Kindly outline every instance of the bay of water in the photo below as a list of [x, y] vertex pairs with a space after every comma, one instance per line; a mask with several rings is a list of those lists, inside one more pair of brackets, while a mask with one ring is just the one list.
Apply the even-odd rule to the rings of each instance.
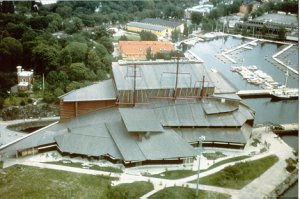
[[[243, 65], [247, 66], [256, 65], [259, 69], [268, 74], [271, 75], [274, 80], [284, 85], [285, 77], [285, 71], [277, 67], [268, 61], [269, 58], [277, 52], [281, 50], [284, 46], [272, 43], [263, 43], [256, 46], [251, 50], [243, 50], [235, 51], [229, 55], [231, 57], [239, 63], [233, 64], [228, 61], [222, 61], [215, 56], [216, 54], [249, 41], [249, 40], [230, 37], [226, 37], [198, 43], [190, 49], [193, 52], [200, 57], [204, 61], [204, 65], [208, 68], [213, 68], [217, 70], [239, 90], [252, 90], [262, 89], [257, 86], [250, 84], [246, 81], [238, 74], [230, 71], [230, 66], [239, 66]], [[254, 124], [273, 123], [277, 124], [290, 123], [298, 123], [299, 109], [299, 105], [298, 100], [292, 100], [275, 102], [271, 102], [270, 98], [260, 98], [256, 99], [248, 99], [242, 100], [257, 112], [256, 113]], [[289, 53], [283, 54], [278, 58], [285, 62], [289, 61], [291, 67], [299, 71], [299, 61], [298, 57], [299, 53], [299, 49], [295, 45]], [[298, 182], [287, 191], [280, 198], [298, 198]], [[282, 139], [288, 144], [296, 150], [298, 150], [298, 136], [283, 136]], [[298, 79], [288, 78], [288, 87], [299, 88]]]

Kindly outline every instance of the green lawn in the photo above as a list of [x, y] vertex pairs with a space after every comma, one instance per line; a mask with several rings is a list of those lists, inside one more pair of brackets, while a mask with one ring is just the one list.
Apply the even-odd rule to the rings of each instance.
[[158, 174], [151, 175], [147, 175], [147, 176], [152, 177], [168, 179], [179, 179], [187, 177], [193, 175], [197, 173], [197, 171], [187, 170], [174, 170], [170, 171], [166, 171]]
[[96, 175], [81, 174], [70, 172], [39, 168], [35, 167], [15, 165], [11, 167], [3, 169], [0, 173], [0, 199], [28, 198], [32, 199], [49, 198], [57, 198], [61, 199], [76, 198], [99, 198], [107, 199], [114, 198], [112, 199], [123, 198], [138, 198], [153, 189], [153, 185], [148, 182], [136, 182], [128, 184], [123, 184], [113, 187], [111, 186], [111, 182], [114, 178]]
[[[197, 171], [187, 170], [173, 170], [169, 171], [166, 171], [158, 174], [150, 175], [146, 175], [146, 176], [159, 178], [170, 179], [179, 179], [187, 177], [193, 175], [197, 174]], [[251, 157], [249, 156], [237, 156], [239, 157], [235, 157], [224, 160], [216, 163], [212, 165], [208, 168], [204, 170], [201, 170], [201, 172], [207, 171], [211, 169], [215, 168], [223, 164], [225, 164], [231, 162], [242, 160]]]
[[[103, 167], [96, 165], [90, 164], [89, 169], [94, 170], [104, 171], [108, 172], [121, 173], [123, 172], [121, 169], [113, 167]], [[82, 163], [74, 162], [62, 161], [58, 161], [56, 162], [47, 162], [47, 164], [51, 164], [67, 166], [79, 168], [83, 168], [83, 167]]]
[[212, 165], [206, 169], [205, 170], [201, 170], [201, 172], [207, 171], [211, 169], [215, 168], [221, 165], [228, 163], [242, 160], [251, 157], [249, 156], [236, 156], [238, 157], [229, 158], [218, 162]]
[[[258, 177], [278, 161], [278, 157], [274, 155], [272, 155], [257, 160], [245, 162], [246, 163], [238, 163], [232, 166], [229, 166], [218, 172], [214, 174], [204, 177], [200, 179], [200, 183], [203, 184], [209, 185], [229, 188], [240, 189], [242, 188], [253, 180]], [[196, 179], [195, 181], [192, 181], [192, 183], [196, 183]]]
[[182, 187], [168, 187], [158, 192], [151, 196], [150, 195], [150, 199], [194, 199], [229, 199], [230, 197], [230, 195], [213, 192], [200, 190], [199, 192], [199, 196], [197, 198], [196, 195], [196, 190], [194, 189]]
[[141, 182], [126, 183], [122, 184], [112, 187], [111, 188], [110, 195], [109, 193], [108, 198], [117, 199], [125, 199], [129, 198], [133, 199], [134, 198], [138, 198], [151, 191], [152, 189], [153, 191], [153, 184], [152, 184], [148, 182], [139, 181]]
[[[130, 41], [140, 41], [140, 36], [136, 34], [130, 32], [126, 32], [125, 35], [128, 39]], [[118, 41], [121, 36], [113, 36], [113, 40], [114, 42], [118, 42]]]
[[0, 198], [4, 199], [25, 198], [35, 199], [46, 198], [106, 198], [107, 194], [109, 193], [110, 185], [112, 178], [108, 177], [92, 175], [81, 174], [63, 171], [52, 170], [26, 166], [17, 165], [4, 169], [0, 174]]

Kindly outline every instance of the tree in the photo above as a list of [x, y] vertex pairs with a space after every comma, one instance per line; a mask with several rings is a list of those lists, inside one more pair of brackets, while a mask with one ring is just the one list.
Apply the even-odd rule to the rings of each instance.
[[157, 37], [154, 33], [147, 31], [144, 31], [140, 32], [140, 40], [143, 41], [157, 41]]
[[16, 69], [15, 67], [18, 65], [22, 64], [23, 51], [23, 47], [21, 43], [17, 40], [11, 37], [5, 37], [0, 44], [0, 67], [1, 71], [15, 71]]
[[191, 15], [191, 20], [193, 24], [199, 25], [202, 21], [203, 17], [201, 13], [193, 12]]
[[35, 70], [39, 73], [47, 73], [52, 70], [56, 70], [56, 69], [58, 65], [58, 57], [59, 53], [56, 47], [47, 45], [43, 43], [41, 43], [35, 47], [32, 52], [32, 57], [34, 65]]
[[281, 40], [285, 40], [286, 35], [286, 31], [284, 27], [281, 26], [278, 31], [278, 39]]
[[188, 37], [189, 33], [189, 29], [187, 25], [188, 24], [184, 24], [184, 27], [183, 34], [185, 38]]
[[71, 54], [68, 49], [65, 48], [61, 50], [59, 54], [59, 64], [63, 66], [70, 66], [72, 62], [72, 58]]
[[102, 37], [98, 40], [97, 41], [103, 45], [107, 50], [110, 54], [111, 53], [114, 51], [114, 46], [113, 48], [112, 40], [108, 37], [104, 36]]
[[75, 81], [90, 80], [94, 80], [96, 79], [96, 75], [91, 70], [86, 67], [84, 63], [74, 63], [70, 66], [68, 75], [71, 81]]
[[2, 1], [1, 9], [2, 13], [9, 13], [13, 14], [14, 12], [14, 6], [13, 1]]
[[84, 62], [87, 52], [88, 48], [87, 44], [78, 42], [70, 42], [65, 48], [65, 50], [69, 51], [70, 54], [72, 58], [72, 61], [73, 63], [78, 62]]
[[65, 21], [65, 32], [69, 34], [73, 34], [78, 32], [82, 30], [83, 26], [82, 20], [81, 19], [77, 17], [74, 17], [70, 19]]
[[60, 90], [64, 91], [66, 87], [69, 83], [69, 78], [66, 72], [62, 71], [58, 71], [58, 72], [53, 70], [49, 72], [46, 78], [46, 81], [48, 85], [48, 89], [51, 90], [55, 90], [57, 88], [62, 89]]
[[176, 29], [175, 30], [171, 32], [172, 43], [173, 42], [177, 42], [179, 39], [180, 35], [180, 31]]
[[129, 40], [126, 35], [122, 35], [119, 39], [119, 41], [128, 41]]
[[146, 59], [148, 60], [152, 59], [152, 55], [153, 57], [150, 46], [149, 48], [146, 49]]
[[96, 52], [96, 50], [90, 50], [87, 57], [86, 66], [90, 69], [96, 73], [98, 69], [102, 69], [103, 70], [104, 68], [103, 63], [102, 63], [100, 58], [99, 57]]
[[58, 6], [56, 10], [56, 11], [63, 19], [68, 18], [72, 15], [72, 8], [66, 5], [64, 6]]

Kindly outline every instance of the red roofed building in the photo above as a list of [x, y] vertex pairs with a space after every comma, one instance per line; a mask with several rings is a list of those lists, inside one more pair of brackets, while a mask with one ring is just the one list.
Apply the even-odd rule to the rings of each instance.
[[147, 49], [151, 48], [151, 54], [155, 55], [156, 53], [161, 52], [169, 52], [175, 50], [174, 46], [171, 42], [167, 41], [119, 41], [119, 50], [121, 55], [124, 60], [146, 60], [147, 50]]

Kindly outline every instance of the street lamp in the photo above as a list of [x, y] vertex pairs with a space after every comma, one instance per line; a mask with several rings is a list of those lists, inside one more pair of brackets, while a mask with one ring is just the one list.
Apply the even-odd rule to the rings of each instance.
[[199, 182], [200, 168], [200, 161], [202, 150], [202, 142], [205, 141], [205, 136], [201, 136], [199, 137], [199, 141], [200, 147], [199, 145], [200, 149], [200, 152], [198, 160], [198, 166], [197, 181], [196, 194], [196, 198], [198, 196], [199, 188]]

